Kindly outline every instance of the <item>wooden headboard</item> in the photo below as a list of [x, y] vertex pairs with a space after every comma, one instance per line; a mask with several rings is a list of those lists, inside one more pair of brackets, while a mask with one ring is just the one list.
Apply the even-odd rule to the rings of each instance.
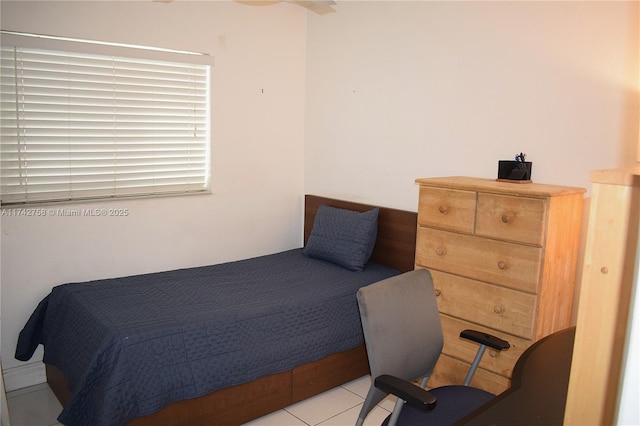
[[[414, 269], [414, 265], [417, 225], [417, 213], [383, 207], [379, 207], [378, 226], [378, 234], [375, 247], [371, 258], [374, 262], [406, 272]], [[306, 194], [305, 199], [304, 241], [305, 245], [312, 230], [315, 215], [320, 205], [325, 205], [357, 211], [366, 211], [379, 206], [369, 205]]]

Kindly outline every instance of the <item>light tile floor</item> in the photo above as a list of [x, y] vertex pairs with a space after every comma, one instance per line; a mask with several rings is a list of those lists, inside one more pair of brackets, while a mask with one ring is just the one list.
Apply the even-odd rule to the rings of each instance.
[[[341, 386], [246, 424], [252, 426], [354, 426], [371, 382], [370, 376], [366, 376]], [[7, 393], [10, 417], [12, 426], [60, 426], [56, 419], [61, 410], [61, 406], [46, 383]], [[392, 396], [383, 401], [370, 413], [365, 422], [365, 426], [380, 425], [392, 410], [395, 401]]]

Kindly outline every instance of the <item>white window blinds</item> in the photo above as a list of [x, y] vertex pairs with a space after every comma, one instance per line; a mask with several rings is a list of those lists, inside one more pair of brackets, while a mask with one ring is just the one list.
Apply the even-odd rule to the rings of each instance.
[[1, 51], [1, 104], [0, 195], [2, 205], [118, 197], [188, 193], [209, 191], [209, 66], [203, 65], [2, 46]]

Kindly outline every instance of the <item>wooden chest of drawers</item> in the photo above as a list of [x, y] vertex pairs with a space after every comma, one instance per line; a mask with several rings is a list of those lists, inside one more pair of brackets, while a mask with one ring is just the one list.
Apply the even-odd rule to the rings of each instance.
[[513, 366], [524, 350], [534, 342], [551, 333], [570, 326], [572, 301], [579, 244], [584, 189], [551, 185], [506, 183], [493, 180], [463, 177], [416, 179], [420, 187], [415, 267], [430, 269], [434, 279], [445, 338], [443, 353], [429, 382], [430, 387], [462, 382], [477, 348], [475, 344], [464, 342], [458, 338], [460, 330], [471, 328], [491, 333], [509, 341], [512, 348], [501, 353], [487, 351], [471, 384], [497, 394], [508, 388]]

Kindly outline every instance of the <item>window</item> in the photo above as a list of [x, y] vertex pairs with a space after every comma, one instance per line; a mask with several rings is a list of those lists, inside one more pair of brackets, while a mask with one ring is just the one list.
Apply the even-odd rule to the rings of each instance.
[[130, 196], [165, 195], [209, 191], [209, 80], [210, 66], [206, 65], [17, 47], [1, 46], [1, 86], [0, 201], [3, 206], [58, 201], [99, 199]]

